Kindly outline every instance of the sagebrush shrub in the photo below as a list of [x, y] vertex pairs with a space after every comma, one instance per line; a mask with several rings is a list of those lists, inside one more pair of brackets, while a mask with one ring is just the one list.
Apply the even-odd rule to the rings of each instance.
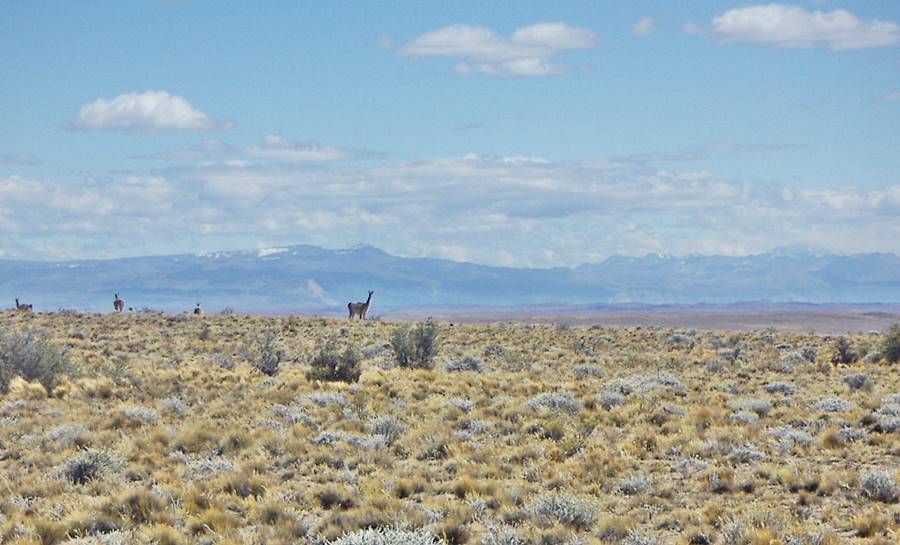
[[345, 534], [336, 540], [327, 543], [331, 545], [445, 545], [443, 540], [433, 535], [427, 529], [419, 529], [411, 531], [384, 527], [376, 529], [364, 529]]
[[589, 365], [576, 365], [573, 370], [576, 376], [581, 377], [585, 377], [604, 378], [605, 374], [603, 370], [597, 366]]
[[893, 503], [900, 499], [900, 488], [893, 480], [889, 473], [885, 471], [876, 470], [872, 470], [861, 475], [859, 481], [863, 495], [873, 500], [888, 503]]
[[613, 391], [602, 391], [599, 397], [599, 400], [604, 409], [609, 410], [613, 407], [623, 405], [625, 404], [625, 397], [621, 393]]
[[772, 409], [772, 404], [768, 399], [754, 398], [749, 399], [741, 399], [731, 400], [728, 404], [729, 407], [735, 410], [744, 411], [749, 411], [754, 413], [760, 417], [766, 417]]
[[832, 359], [832, 362], [838, 364], [849, 364], [859, 360], [859, 354], [851, 347], [850, 342], [843, 336], [838, 338], [835, 344], [835, 352]]
[[666, 342], [666, 346], [669, 347], [682, 346], [690, 350], [693, 348], [695, 343], [693, 339], [686, 335], [677, 333], [669, 336]]
[[285, 351], [280, 348], [277, 335], [273, 332], [269, 332], [259, 336], [255, 356], [251, 362], [253, 366], [263, 373], [269, 376], [273, 376], [278, 373], [280, 364], [285, 357]]
[[447, 372], [459, 372], [463, 371], [482, 372], [485, 370], [483, 363], [477, 358], [469, 356], [451, 362], [446, 365]]
[[536, 410], [542, 408], [547, 408], [555, 412], [562, 411], [574, 413], [581, 409], [582, 403], [575, 397], [574, 393], [570, 392], [557, 393], [553, 392], [546, 392], [530, 398], [525, 404], [529, 409]]
[[88, 449], [77, 454], [68, 460], [65, 464], [62, 471], [63, 475], [71, 482], [75, 484], [84, 484], [97, 478], [105, 473], [113, 470], [118, 466], [118, 462], [108, 453], [102, 450]]
[[335, 339], [330, 339], [310, 363], [311, 368], [307, 373], [307, 378], [311, 380], [338, 381], [350, 383], [357, 382], [361, 374], [360, 359], [358, 351], [352, 346], [348, 345], [341, 351], [338, 347]]
[[871, 376], [865, 373], [853, 373], [843, 377], [843, 382], [852, 390], [870, 389], [872, 386], [872, 381]]
[[630, 530], [628, 534], [621, 544], [626, 545], [659, 545], [659, 540], [652, 535], [640, 534], [633, 530]]
[[369, 429], [372, 434], [384, 436], [389, 445], [393, 443], [403, 435], [407, 428], [405, 424], [393, 416], [378, 416], [369, 422]]
[[887, 361], [891, 363], [897, 363], [900, 359], [900, 323], [895, 323], [885, 335], [881, 343], [880, 350], [882, 357]]
[[75, 369], [69, 358], [67, 351], [54, 343], [43, 333], [27, 332], [0, 333], [0, 393], [7, 393], [10, 381], [17, 376], [29, 381], [38, 381], [45, 389], [51, 395], [63, 376], [74, 377]]
[[826, 397], [813, 404], [811, 408], [814, 410], [821, 412], [846, 412], [852, 409], [852, 404], [846, 400], [834, 397]]
[[772, 394], [779, 393], [790, 396], [795, 394], [797, 390], [795, 386], [782, 382], [776, 382], [774, 383], [770, 383], [765, 386], [765, 392]]
[[411, 327], [405, 326], [395, 329], [392, 336], [391, 343], [398, 365], [404, 368], [418, 368], [431, 369], [434, 364], [434, 359], [438, 352], [439, 347], [438, 340], [438, 325], [430, 318]]
[[592, 501], [567, 494], [548, 494], [539, 497], [529, 506], [528, 510], [532, 517], [554, 520], [567, 525], [583, 530], [589, 529], [594, 523], [596, 516], [596, 506]]
[[645, 476], [634, 476], [621, 480], [618, 487], [621, 492], [627, 495], [635, 495], [643, 492], [653, 484], [653, 479]]

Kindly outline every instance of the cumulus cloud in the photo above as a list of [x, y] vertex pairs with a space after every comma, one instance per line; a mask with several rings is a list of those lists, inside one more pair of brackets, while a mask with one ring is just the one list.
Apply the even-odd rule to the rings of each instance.
[[652, 17], [645, 17], [640, 20], [634, 25], [632, 30], [634, 34], [641, 36], [651, 35], [654, 32], [656, 20]]
[[219, 139], [206, 140], [195, 146], [140, 156], [136, 158], [170, 161], [206, 163], [222, 162], [234, 166], [247, 166], [252, 160], [271, 162], [303, 163], [326, 162], [381, 157], [381, 153], [374, 151], [326, 145], [315, 142], [298, 142], [277, 134], [269, 134], [257, 145], [243, 148], [231, 145]]
[[900, 185], [872, 190], [854, 188], [802, 189], [729, 180], [707, 171], [669, 169], [612, 160], [555, 161], [529, 156], [469, 156], [374, 164], [342, 163], [340, 168], [308, 168], [302, 163], [278, 162], [233, 166], [223, 163], [176, 166], [154, 172], [119, 174], [73, 183], [18, 176], [0, 178], [0, 245], [15, 257], [65, 257], [67, 252], [96, 255], [158, 253], [160, 247], [190, 251], [252, 246], [260, 239], [275, 247], [300, 242], [342, 248], [361, 240], [403, 255], [450, 256], [484, 263], [526, 266], [572, 265], [616, 254], [720, 252], [753, 254], [788, 244], [819, 247], [841, 252], [900, 251]]
[[144, 92], [122, 94], [111, 99], [100, 98], [82, 105], [77, 115], [69, 122], [70, 128], [78, 130], [105, 130], [139, 132], [168, 130], [187, 131], [222, 129], [229, 129], [233, 124], [229, 122], [221, 123], [215, 121], [206, 113], [196, 108], [185, 98], [162, 91], [149, 90]]
[[830, 11], [810, 11], [800, 6], [771, 3], [767, 5], [754, 5], [732, 9], [712, 19], [712, 32], [724, 42], [739, 42], [754, 43], [783, 48], [809, 48], [822, 45], [834, 50], [847, 50], [897, 45], [900, 41], [900, 28], [896, 22], [873, 19], [863, 19], [848, 11], [841, 9]]
[[441, 57], [460, 60], [455, 67], [456, 72], [462, 74], [476, 73], [495, 76], [541, 76], [564, 73], [569, 66], [555, 61], [555, 57], [563, 51], [595, 48], [599, 42], [598, 37], [588, 29], [574, 27], [562, 22], [543, 22], [529, 26], [516, 29], [509, 38], [499, 36], [492, 30], [486, 27], [458, 24], [441, 28], [417, 37], [399, 49], [398, 54], [409, 57]]
[[0, 153], [0, 165], [12, 165], [23, 166], [38, 165], [42, 163], [40, 159], [31, 154], [6, 154]]

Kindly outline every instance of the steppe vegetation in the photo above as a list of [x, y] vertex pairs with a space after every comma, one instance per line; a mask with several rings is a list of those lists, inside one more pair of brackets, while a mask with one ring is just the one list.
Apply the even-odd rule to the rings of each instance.
[[0, 314], [0, 543], [35, 544], [238, 544], [339, 543], [343, 545], [467, 544], [490, 545], [673, 544], [780, 545], [895, 544], [900, 539], [900, 377], [897, 361], [900, 330], [835, 338], [806, 334], [500, 324], [402, 324], [291, 317], [160, 315], [29, 314]]

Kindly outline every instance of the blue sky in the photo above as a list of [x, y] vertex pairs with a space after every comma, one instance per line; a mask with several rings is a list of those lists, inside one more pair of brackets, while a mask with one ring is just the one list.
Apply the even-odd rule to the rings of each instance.
[[401, 255], [443, 257], [502, 265], [569, 266], [618, 254], [748, 254], [783, 246], [804, 246], [839, 252], [900, 250], [900, 3], [889, 1], [756, 4], [749, 2], [635, 2], [599, 4], [595, 2], [378, 2], [187, 2], [3, 2], [0, 14], [0, 257], [38, 259], [95, 258], [311, 243], [335, 248], [366, 242]]

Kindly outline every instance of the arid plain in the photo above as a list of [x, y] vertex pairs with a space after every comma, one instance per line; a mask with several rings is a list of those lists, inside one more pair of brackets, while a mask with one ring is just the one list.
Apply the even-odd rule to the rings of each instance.
[[[886, 335], [870, 332], [841, 338], [807, 333], [494, 323], [438, 324], [425, 368], [398, 364], [395, 334], [410, 325], [379, 320], [221, 315], [99, 314], [6, 312], [0, 318], [6, 358], [30, 339], [64, 364], [48, 387], [13, 376], [0, 403], [0, 543], [217, 543], [224, 544], [353, 543], [353, 532], [378, 528], [384, 543], [429, 543], [501, 545], [656, 544], [799, 545], [894, 544], [900, 535], [900, 372], [879, 353]], [[323, 361], [348, 362], [361, 373], [344, 381], [319, 380], [312, 367]]]

